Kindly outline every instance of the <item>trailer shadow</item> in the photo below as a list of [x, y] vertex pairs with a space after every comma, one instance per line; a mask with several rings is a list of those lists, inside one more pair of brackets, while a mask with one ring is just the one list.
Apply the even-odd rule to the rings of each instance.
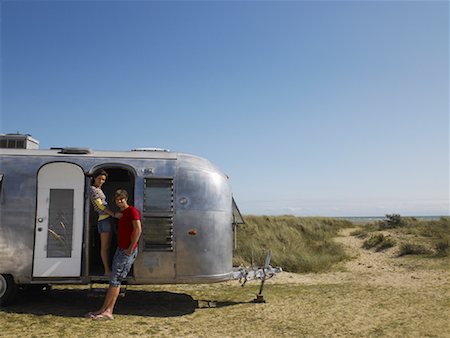
[[[195, 300], [190, 295], [183, 293], [179, 293], [159, 291], [143, 291], [131, 290], [126, 292], [126, 297], [119, 297], [115, 309], [115, 314], [122, 315], [133, 315], [147, 317], [175, 317], [191, 314], [197, 309], [226, 307], [245, 303], [247, 302], [240, 302], [213, 300]], [[52, 315], [64, 317], [83, 317], [87, 312], [96, 310], [100, 308], [104, 299], [103, 297], [90, 297], [88, 290], [52, 290], [39, 294], [21, 294], [14, 304], [2, 309], [2, 312], [39, 315]]]

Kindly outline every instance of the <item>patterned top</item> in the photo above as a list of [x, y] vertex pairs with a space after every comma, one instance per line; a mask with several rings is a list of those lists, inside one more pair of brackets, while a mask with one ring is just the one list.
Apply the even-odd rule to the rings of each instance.
[[102, 190], [101, 189], [94, 186], [90, 186], [89, 194], [90, 200], [95, 210], [99, 215], [99, 216], [98, 220], [102, 220], [107, 218], [111, 216], [104, 211], [106, 209], [108, 205], [106, 201], [106, 197]]

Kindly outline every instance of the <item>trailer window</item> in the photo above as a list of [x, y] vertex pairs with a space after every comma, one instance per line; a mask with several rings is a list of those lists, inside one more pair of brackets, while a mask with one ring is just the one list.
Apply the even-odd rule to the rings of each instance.
[[173, 179], [145, 179], [144, 200], [144, 212], [157, 213], [173, 213]]
[[74, 190], [70, 189], [50, 189], [48, 234], [47, 241], [47, 257], [71, 257], [72, 249], [73, 219], [74, 213]]
[[143, 229], [144, 251], [173, 251], [173, 214], [174, 210], [173, 203], [174, 198], [173, 185], [173, 179], [169, 178], [145, 178], [144, 196], [143, 221], [142, 225]]

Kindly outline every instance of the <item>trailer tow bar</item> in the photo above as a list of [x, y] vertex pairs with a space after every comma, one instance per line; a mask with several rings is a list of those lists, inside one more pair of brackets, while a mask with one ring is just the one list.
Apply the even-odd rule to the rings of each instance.
[[266, 303], [263, 294], [263, 290], [266, 279], [270, 279], [278, 273], [282, 272], [282, 269], [279, 267], [275, 267], [270, 266], [270, 262], [272, 254], [270, 250], [267, 254], [264, 265], [265, 266], [257, 268], [253, 267], [248, 269], [243, 267], [238, 268], [238, 270], [234, 272], [234, 279], [238, 279], [242, 287], [246, 284], [247, 281], [256, 279], [260, 279], [261, 281], [258, 293], [253, 301], [255, 303]]
[[272, 255], [271, 251], [269, 251], [266, 257], [264, 267], [262, 273], [263, 271], [263, 276], [261, 280], [260, 289], [259, 287], [259, 292], [254, 300], [255, 303], [264, 303], [266, 302], [262, 293], [263, 291], [264, 284], [267, 277], [266, 268], [267, 270], [270, 266], [271, 255]]

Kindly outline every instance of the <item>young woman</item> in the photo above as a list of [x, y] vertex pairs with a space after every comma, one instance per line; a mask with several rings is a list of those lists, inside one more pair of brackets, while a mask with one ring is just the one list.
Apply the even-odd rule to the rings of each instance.
[[101, 245], [100, 254], [104, 268], [104, 275], [111, 275], [111, 268], [109, 260], [109, 252], [111, 243], [113, 226], [112, 217], [115, 216], [113, 212], [106, 207], [108, 206], [105, 195], [101, 188], [106, 181], [108, 175], [105, 170], [100, 170], [94, 173], [92, 183], [89, 194], [91, 203], [98, 214], [97, 226], [100, 237], [100, 243]]

